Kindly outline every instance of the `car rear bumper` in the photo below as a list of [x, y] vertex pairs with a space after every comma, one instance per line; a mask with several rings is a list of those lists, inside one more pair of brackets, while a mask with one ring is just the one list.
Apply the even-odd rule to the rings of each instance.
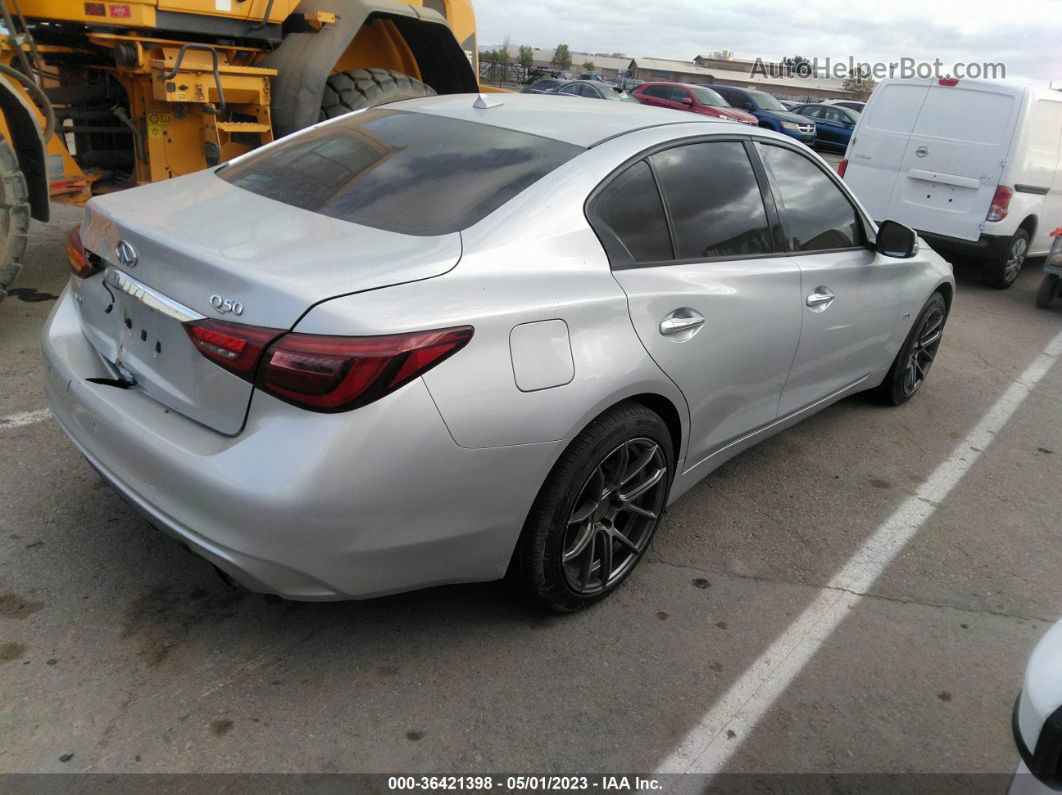
[[1010, 236], [1002, 236], [981, 234], [977, 240], [972, 241], [933, 233], [921, 230], [915, 230], [934, 250], [955, 251], [988, 259], [992, 259], [1003, 256], [1011, 240]]
[[252, 590], [305, 600], [361, 598], [445, 583], [490, 580], [503, 576], [527, 512], [563, 442], [480, 449], [461, 448], [454, 442], [420, 379], [379, 401], [352, 412], [325, 414], [304, 411], [256, 391], [243, 432], [227, 437], [171, 411], [136, 388], [122, 389], [85, 380], [111, 375], [81, 332], [80, 317], [69, 288], [58, 301], [44, 329], [45, 393], [60, 426], [103, 478], [156, 526]]

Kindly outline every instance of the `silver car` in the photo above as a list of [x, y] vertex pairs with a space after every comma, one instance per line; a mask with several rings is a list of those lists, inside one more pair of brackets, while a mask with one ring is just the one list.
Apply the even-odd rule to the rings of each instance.
[[58, 422], [101, 476], [153, 523], [250, 589], [306, 600], [361, 598], [446, 583], [513, 578], [553, 610], [577, 610], [614, 590], [642, 558], [669, 504], [725, 460], [849, 394], [872, 389], [888, 403], [902, 403], [919, 389], [935, 357], [955, 287], [950, 266], [898, 223], [876, 227], [844, 185], [814, 153], [783, 135], [635, 104], [513, 94], [491, 100], [462, 95], [425, 98], [358, 112], [307, 129], [214, 169], [93, 199], [68, 248], [75, 273], [43, 332], [47, 396]]

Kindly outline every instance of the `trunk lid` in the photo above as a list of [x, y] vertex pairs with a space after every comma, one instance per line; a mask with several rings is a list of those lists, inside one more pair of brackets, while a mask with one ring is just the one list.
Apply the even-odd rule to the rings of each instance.
[[333, 297], [441, 275], [454, 267], [461, 255], [460, 235], [412, 236], [367, 227], [304, 210], [237, 188], [205, 170], [196, 174], [92, 199], [87, 208], [81, 235], [86, 248], [104, 259], [107, 271], [79, 284], [80, 306], [85, 334], [101, 356], [162, 404], [225, 434], [237, 434], [242, 426], [253, 386], [203, 357], [189, 340], [182, 323], [200, 316], [288, 331], [313, 304]]

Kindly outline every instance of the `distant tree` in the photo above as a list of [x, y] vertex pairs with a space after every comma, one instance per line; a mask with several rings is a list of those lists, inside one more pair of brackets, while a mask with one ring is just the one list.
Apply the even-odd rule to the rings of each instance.
[[608, 57], [619, 58], [625, 58], [627, 57], [624, 53], [620, 52], [613, 52], [608, 55]]
[[853, 73], [843, 81], [843, 89], [852, 93], [855, 99], [868, 100], [877, 82], [871, 77], [869, 68], [865, 63], [857, 66]]
[[782, 59], [782, 64], [787, 68], [790, 73], [800, 77], [811, 77], [813, 74], [813, 65], [809, 59], [801, 55], [788, 56]]
[[507, 66], [511, 61], [509, 49], [510, 45], [510, 38], [507, 34], [504, 39], [503, 44], [497, 54], [498, 56], [498, 63]]
[[870, 75], [870, 68], [865, 64], [860, 64], [850, 76], [846, 76], [842, 85], [845, 91], [852, 91], [856, 100], [869, 100], [876, 84], [875, 80]]
[[533, 67], [534, 63], [534, 52], [532, 47], [528, 45], [521, 45], [519, 48], [518, 60], [521, 66], [529, 69]]
[[572, 63], [572, 57], [569, 48], [567, 44], [558, 44], [551, 60], [551, 64], [558, 66], [562, 69], [567, 69], [571, 67]]
[[583, 70], [589, 72], [593, 72], [595, 68], [595, 65], [593, 61], [587, 60], [582, 65]]

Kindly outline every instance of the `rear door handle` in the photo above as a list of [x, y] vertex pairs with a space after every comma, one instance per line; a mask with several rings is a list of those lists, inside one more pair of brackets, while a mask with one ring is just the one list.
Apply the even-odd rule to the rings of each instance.
[[819, 312], [823, 311], [828, 308], [835, 298], [835, 294], [826, 287], [822, 286], [816, 288], [806, 297], [806, 305], [814, 311]]
[[705, 318], [695, 310], [687, 307], [683, 307], [675, 310], [667, 315], [659, 324], [659, 330], [661, 334], [677, 342], [686, 341], [696, 334], [705, 322]]

